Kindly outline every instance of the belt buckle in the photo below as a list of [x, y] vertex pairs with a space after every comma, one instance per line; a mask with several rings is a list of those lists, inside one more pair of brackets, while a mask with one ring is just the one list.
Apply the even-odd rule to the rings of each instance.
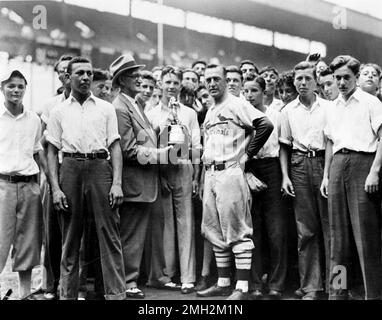
[[309, 158], [316, 157], [316, 151], [314, 150], [308, 150], [307, 158], [308, 157]]
[[9, 175], [8, 177], [8, 181], [12, 183], [16, 183], [17, 181], [16, 180], [18, 179], [15, 179], [15, 176]]

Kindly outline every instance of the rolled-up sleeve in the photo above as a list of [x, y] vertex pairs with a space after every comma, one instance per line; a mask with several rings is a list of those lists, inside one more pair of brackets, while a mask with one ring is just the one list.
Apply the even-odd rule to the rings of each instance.
[[370, 119], [372, 128], [376, 136], [382, 124], [382, 104], [376, 97], [374, 100], [373, 98], [370, 104], [369, 103], [370, 113]]
[[108, 108], [107, 119], [107, 124], [106, 122], [107, 130], [106, 129], [107, 137], [107, 146], [110, 147], [114, 141], [118, 140], [121, 138], [118, 132], [118, 126], [117, 117], [115, 109], [113, 105], [109, 105], [111, 106]]
[[47, 133], [46, 140], [53, 145], [58, 149], [62, 149], [62, 128], [60, 118], [60, 108], [56, 108], [56, 109], [52, 111], [49, 118], [47, 128]]
[[34, 154], [42, 150], [43, 150], [43, 148], [40, 141], [41, 141], [41, 135], [42, 137], [41, 128], [41, 123], [39, 119], [40, 118], [36, 118], [36, 123], [37, 127], [35, 139], [33, 150], [33, 152]]
[[291, 129], [288, 117], [287, 109], [284, 108], [281, 112], [280, 119], [281, 126], [280, 131], [280, 133], [279, 142], [287, 145], [292, 146], [292, 141], [293, 141]]

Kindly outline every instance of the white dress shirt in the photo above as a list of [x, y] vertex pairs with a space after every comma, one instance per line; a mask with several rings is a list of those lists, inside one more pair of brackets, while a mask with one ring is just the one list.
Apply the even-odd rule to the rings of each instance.
[[382, 104], [376, 97], [357, 88], [350, 98], [345, 102], [341, 94], [333, 103], [332, 107], [327, 110], [327, 124], [325, 128], [325, 133], [328, 138], [333, 141], [333, 154], [343, 148], [361, 152], [376, 152], [378, 144], [378, 131], [382, 123]]
[[14, 116], [2, 103], [0, 106], [0, 173], [10, 175], [23, 175], [27, 176], [36, 174], [40, 171], [38, 165], [34, 160], [33, 155], [43, 149], [40, 142], [41, 136], [41, 121], [37, 114], [29, 110], [24, 110], [20, 115]]

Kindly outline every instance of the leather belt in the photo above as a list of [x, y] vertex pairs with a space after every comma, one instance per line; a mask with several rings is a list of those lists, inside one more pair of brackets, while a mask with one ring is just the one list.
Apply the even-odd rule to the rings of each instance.
[[343, 148], [339, 150], [335, 153], [349, 154], [347, 153], [356, 153], [370, 155], [375, 154], [375, 152], [369, 152], [359, 151], [355, 151], [350, 149], [344, 148]]
[[301, 154], [309, 158], [318, 157], [325, 157], [325, 150], [309, 150], [307, 151], [293, 150], [292, 153]]
[[71, 153], [63, 152], [63, 157], [67, 157], [74, 158], [80, 160], [84, 160], [103, 159], [107, 159], [108, 157], [108, 153], [106, 152], [101, 152], [83, 153]]
[[205, 169], [208, 170], [221, 171], [226, 169], [227, 168], [231, 167], [232, 165], [238, 163], [236, 162], [224, 162], [226, 161], [218, 163], [217, 162], [213, 162], [209, 164], [205, 164]]
[[23, 182], [27, 182], [36, 181], [37, 183], [37, 175], [24, 176], [20, 175], [8, 175], [0, 174], [0, 179], [6, 181], [13, 183]]

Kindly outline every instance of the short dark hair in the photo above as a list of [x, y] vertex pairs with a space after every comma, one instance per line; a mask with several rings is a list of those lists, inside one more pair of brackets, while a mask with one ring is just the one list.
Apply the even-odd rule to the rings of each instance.
[[241, 70], [236, 66], [235, 65], [231, 65], [226, 67], [226, 72], [229, 73], [236, 73], [240, 75], [241, 81], [243, 81], [243, 74]]
[[152, 81], [155, 83], [156, 81], [154, 78], [153, 73], [147, 70], [144, 70], [140, 72], [142, 80], [143, 79], [144, 79]]
[[248, 82], [255, 82], [259, 85], [263, 92], [266, 88], [266, 84], [264, 78], [260, 76], [248, 75], [244, 80], [244, 84]]
[[90, 63], [91, 65], [91, 61], [89, 59], [82, 56], [78, 56], [73, 58], [69, 61], [67, 69], [67, 73], [70, 74], [72, 73], [72, 65], [78, 63]]
[[276, 68], [271, 66], [266, 66], [264, 67], [259, 71], [259, 75], [260, 75], [266, 72], [272, 72], [276, 74], [277, 77], [279, 74]]
[[196, 72], [196, 71], [190, 68], [186, 68], [188, 69], [185, 69], [181, 71], [182, 73], [182, 80], [183, 78], [184, 73], [189, 72], [190, 72], [194, 73], [197, 77], [197, 78], [199, 82], [199, 76]]
[[199, 60], [195, 61], [192, 63], [191, 68], [195, 68], [193, 67], [197, 64], [204, 64], [202, 65], [207, 66], [207, 63], [203, 60]]
[[313, 64], [310, 62], [305, 61], [301, 61], [295, 65], [294, 70], [293, 68], [294, 73], [299, 70], [303, 70], [312, 69], [313, 76], [315, 80], [317, 80], [317, 76], [315, 70], [315, 64]]
[[294, 76], [295, 74], [293, 70], [289, 70], [280, 74], [279, 78], [276, 83], [277, 90], [278, 89], [279, 89], [283, 86], [289, 86], [295, 88], [294, 83]]
[[344, 66], [346, 66], [352, 71], [354, 75], [358, 75], [360, 70], [360, 61], [355, 58], [349, 55], [340, 55], [336, 57], [335, 57], [331, 63], [330, 64], [330, 69], [334, 72], [338, 69]]
[[182, 78], [182, 77], [181, 73], [179, 69], [173, 66], [169, 65], [166, 65], [162, 70], [161, 79], [163, 79], [165, 75], [170, 74], [174, 74], [180, 81]]
[[242, 60], [240, 64], [240, 68], [239, 66], [240, 70], [244, 64], [251, 64], [254, 68], [256, 73], [257, 73], [258, 75], [259, 71], [257, 67], [253, 61], [252, 60], [248, 60], [248, 59], [246, 60]]
[[367, 64], [362, 64], [360, 67], [360, 71], [362, 71], [362, 69], [366, 67], [370, 67], [374, 68], [377, 73], [379, 78], [381, 78], [382, 73], [381, 68], [378, 64], [372, 63], [365, 63]]
[[58, 69], [57, 69], [59, 64], [63, 61], [69, 61], [73, 59], [73, 56], [68, 54], [63, 54], [65, 55], [61, 55], [59, 59], [55, 62], [54, 67], [54, 71], [58, 73]]
[[206, 86], [203, 84], [201, 84], [196, 88], [195, 93], [197, 93], [202, 90], [208, 90]]
[[333, 75], [333, 71], [328, 67], [324, 69], [320, 72], [320, 77], [321, 77], [329, 75]]
[[105, 80], [103, 81], [109, 80], [111, 79], [110, 74], [105, 70], [104, 70], [97, 68], [93, 68], [93, 81], [98, 81]]
[[206, 70], [209, 69], [220, 68], [218, 67], [222, 68], [223, 72], [224, 79], [226, 76], [227, 72], [226, 68], [222, 65], [216, 64], [210, 64], [206, 66]]

